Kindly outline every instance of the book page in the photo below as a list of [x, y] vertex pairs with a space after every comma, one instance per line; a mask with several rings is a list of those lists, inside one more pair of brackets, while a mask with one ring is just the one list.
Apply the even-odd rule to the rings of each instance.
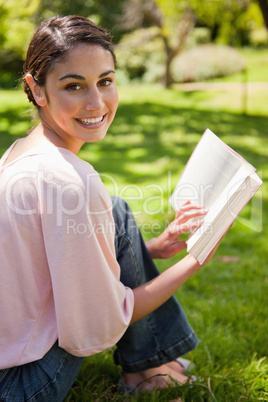
[[[237, 215], [237, 211], [232, 209], [229, 201], [235, 193], [239, 190], [238, 194], [243, 198], [243, 194], [242, 190], [247, 190], [245, 182], [248, 176], [248, 170], [242, 165], [235, 174], [214, 203], [209, 210], [207, 214], [204, 218], [204, 222], [201, 227], [194, 232], [189, 238], [187, 242], [187, 249], [189, 250], [196, 242], [200, 240], [206, 231], [213, 228], [213, 224], [217, 217], [221, 214], [223, 209], [227, 206], [226, 212], [224, 218], [228, 222], [234, 221]], [[251, 188], [251, 193], [253, 190]]]
[[222, 141], [208, 129], [207, 129], [196, 147], [185, 168], [173, 194], [170, 199], [171, 204], [175, 210], [178, 210], [182, 204], [189, 200], [194, 204], [201, 206], [208, 209], [211, 207], [231, 179], [242, 165], [251, 173], [255, 171], [253, 167]]
[[247, 170], [243, 167], [241, 167], [229, 185], [225, 192], [220, 196], [218, 201], [214, 205], [206, 216], [204, 224], [191, 235], [187, 242], [187, 251], [191, 254], [202, 264], [209, 253], [218, 241], [228, 229], [237, 216], [243, 208], [253, 196], [258, 189], [262, 184], [261, 180], [255, 172], [250, 176], [247, 175]]

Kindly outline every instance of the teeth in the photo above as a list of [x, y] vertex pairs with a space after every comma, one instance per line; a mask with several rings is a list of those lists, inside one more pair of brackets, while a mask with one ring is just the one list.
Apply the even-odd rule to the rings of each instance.
[[103, 118], [103, 116], [97, 118], [83, 119], [76, 119], [83, 124], [90, 125], [88, 124], [93, 124], [101, 122]]

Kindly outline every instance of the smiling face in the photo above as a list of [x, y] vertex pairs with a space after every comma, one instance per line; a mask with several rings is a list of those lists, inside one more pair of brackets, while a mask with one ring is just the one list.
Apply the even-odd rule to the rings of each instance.
[[58, 145], [67, 148], [76, 154], [84, 142], [94, 142], [99, 141], [104, 138], [108, 129], [114, 118], [118, 104], [118, 94], [115, 80], [114, 63], [111, 53], [100, 46], [94, 45], [79, 44], [74, 48], [70, 50], [62, 62], [57, 62], [47, 76], [45, 87], [39, 87], [32, 82], [32, 90], [36, 100], [40, 107], [40, 117], [46, 132], [48, 132], [50, 140]]

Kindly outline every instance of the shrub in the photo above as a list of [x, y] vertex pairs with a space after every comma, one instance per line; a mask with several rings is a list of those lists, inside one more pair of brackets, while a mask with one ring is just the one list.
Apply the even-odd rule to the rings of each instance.
[[209, 28], [203, 27], [194, 27], [188, 36], [186, 43], [186, 46], [187, 50], [196, 46], [210, 43], [211, 41], [211, 31]]
[[242, 57], [235, 49], [225, 46], [208, 44], [204, 45], [201, 45], [190, 50], [184, 52], [174, 59], [171, 66], [172, 75], [175, 82], [190, 82], [201, 81], [219, 77], [223, 77], [241, 71], [245, 68], [245, 63]]
[[124, 84], [126, 79], [130, 81], [157, 82], [162, 76], [164, 72], [164, 57], [161, 39], [158, 36], [158, 30], [153, 27], [146, 29], [139, 29], [129, 34], [125, 34], [121, 41], [116, 48], [117, 63], [119, 72], [119, 83], [123, 82]]
[[251, 32], [250, 41], [252, 46], [253, 45], [255, 47], [267, 47], [268, 41], [267, 29], [263, 27], [264, 28], [257, 29]]

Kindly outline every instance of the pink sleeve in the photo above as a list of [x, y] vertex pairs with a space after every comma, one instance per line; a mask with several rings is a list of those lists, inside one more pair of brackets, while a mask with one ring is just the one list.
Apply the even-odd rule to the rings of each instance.
[[59, 342], [59, 345], [70, 353], [79, 356], [86, 356], [99, 352], [112, 346], [121, 338], [128, 326], [132, 316], [134, 299], [132, 290], [124, 286], [120, 281], [120, 268], [116, 260], [114, 245], [114, 225], [111, 207], [111, 200], [97, 173], [92, 168], [82, 177], [72, 172], [63, 170], [47, 183], [44, 187], [40, 205], [43, 233], [47, 258], [51, 276]]

